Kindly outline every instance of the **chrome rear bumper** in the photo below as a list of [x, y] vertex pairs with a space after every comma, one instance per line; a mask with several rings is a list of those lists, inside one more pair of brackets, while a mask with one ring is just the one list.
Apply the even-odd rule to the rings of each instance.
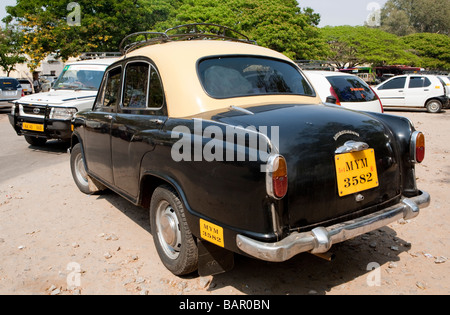
[[274, 243], [266, 243], [255, 240], [242, 235], [237, 235], [236, 240], [238, 248], [245, 253], [259, 259], [272, 262], [282, 262], [287, 260], [300, 253], [309, 252], [316, 254], [325, 253], [330, 250], [331, 246], [385, 226], [400, 219], [408, 220], [414, 218], [419, 214], [420, 210], [429, 206], [430, 202], [430, 195], [426, 192], [420, 191], [418, 196], [411, 198], [403, 198], [400, 203], [372, 214], [353, 220], [327, 227], [319, 227], [314, 229], [309, 232], [297, 233], [293, 233], [281, 241]]

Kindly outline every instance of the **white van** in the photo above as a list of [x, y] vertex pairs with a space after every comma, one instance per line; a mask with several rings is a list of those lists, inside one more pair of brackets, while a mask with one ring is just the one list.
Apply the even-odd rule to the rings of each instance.
[[414, 74], [410, 75], [402, 75], [394, 77], [384, 82], [376, 87], [375, 90], [379, 96], [384, 107], [409, 107], [426, 108], [431, 113], [436, 113], [440, 112], [442, 108], [446, 108], [449, 102], [449, 98], [446, 93], [446, 88], [443, 82], [436, 75], [429, 75]]

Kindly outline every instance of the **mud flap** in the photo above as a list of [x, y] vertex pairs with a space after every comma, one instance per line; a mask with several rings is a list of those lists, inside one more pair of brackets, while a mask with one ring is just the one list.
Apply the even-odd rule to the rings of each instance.
[[199, 239], [197, 244], [198, 248], [198, 272], [201, 277], [219, 274], [232, 270], [234, 267], [234, 253], [213, 244], [209, 242]]

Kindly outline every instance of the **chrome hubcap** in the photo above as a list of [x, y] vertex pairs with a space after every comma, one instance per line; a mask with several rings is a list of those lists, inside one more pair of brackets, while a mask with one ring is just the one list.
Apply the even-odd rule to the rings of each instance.
[[434, 102], [430, 104], [430, 109], [433, 111], [437, 111], [439, 108], [439, 106], [437, 102]]
[[157, 235], [162, 248], [167, 256], [172, 259], [176, 259], [179, 255], [179, 253], [181, 246], [181, 231], [180, 231], [178, 218], [174, 210], [167, 201], [162, 201], [159, 205], [157, 209], [156, 216], [156, 221]]
[[79, 154], [76, 156], [75, 163], [75, 171], [77, 178], [80, 183], [84, 185], [88, 185], [88, 180], [87, 173], [85, 168], [83, 159], [81, 154]]

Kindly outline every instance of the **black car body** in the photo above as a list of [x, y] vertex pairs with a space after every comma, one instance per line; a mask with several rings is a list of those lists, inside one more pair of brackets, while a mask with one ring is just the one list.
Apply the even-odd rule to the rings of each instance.
[[[430, 196], [417, 188], [414, 170], [415, 164], [423, 160], [425, 147], [423, 134], [415, 130], [408, 119], [383, 114], [358, 112], [322, 104], [298, 67], [287, 58], [273, 51], [247, 43], [209, 40], [171, 41], [165, 38], [160, 43], [135, 50], [107, 69], [99, 94], [92, 110], [77, 113], [73, 121], [74, 126], [71, 161], [73, 176], [79, 188], [86, 193], [93, 193], [108, 187], [133, 203], [149, 209], [155, 245], [165, 266], [175, 274], [182, 275], [198, 269], [202, 276], [228, 270], [233, 266], [232, 253], [243, 254], [269, 261], [284, 261], [301, 252], [327, 253], [332, 245], [381, 227], [401, 218], [411, 219], [429, 204]], [[133, 103], [132, 98], [140, 99], [144, 95], [146, 101]]]

